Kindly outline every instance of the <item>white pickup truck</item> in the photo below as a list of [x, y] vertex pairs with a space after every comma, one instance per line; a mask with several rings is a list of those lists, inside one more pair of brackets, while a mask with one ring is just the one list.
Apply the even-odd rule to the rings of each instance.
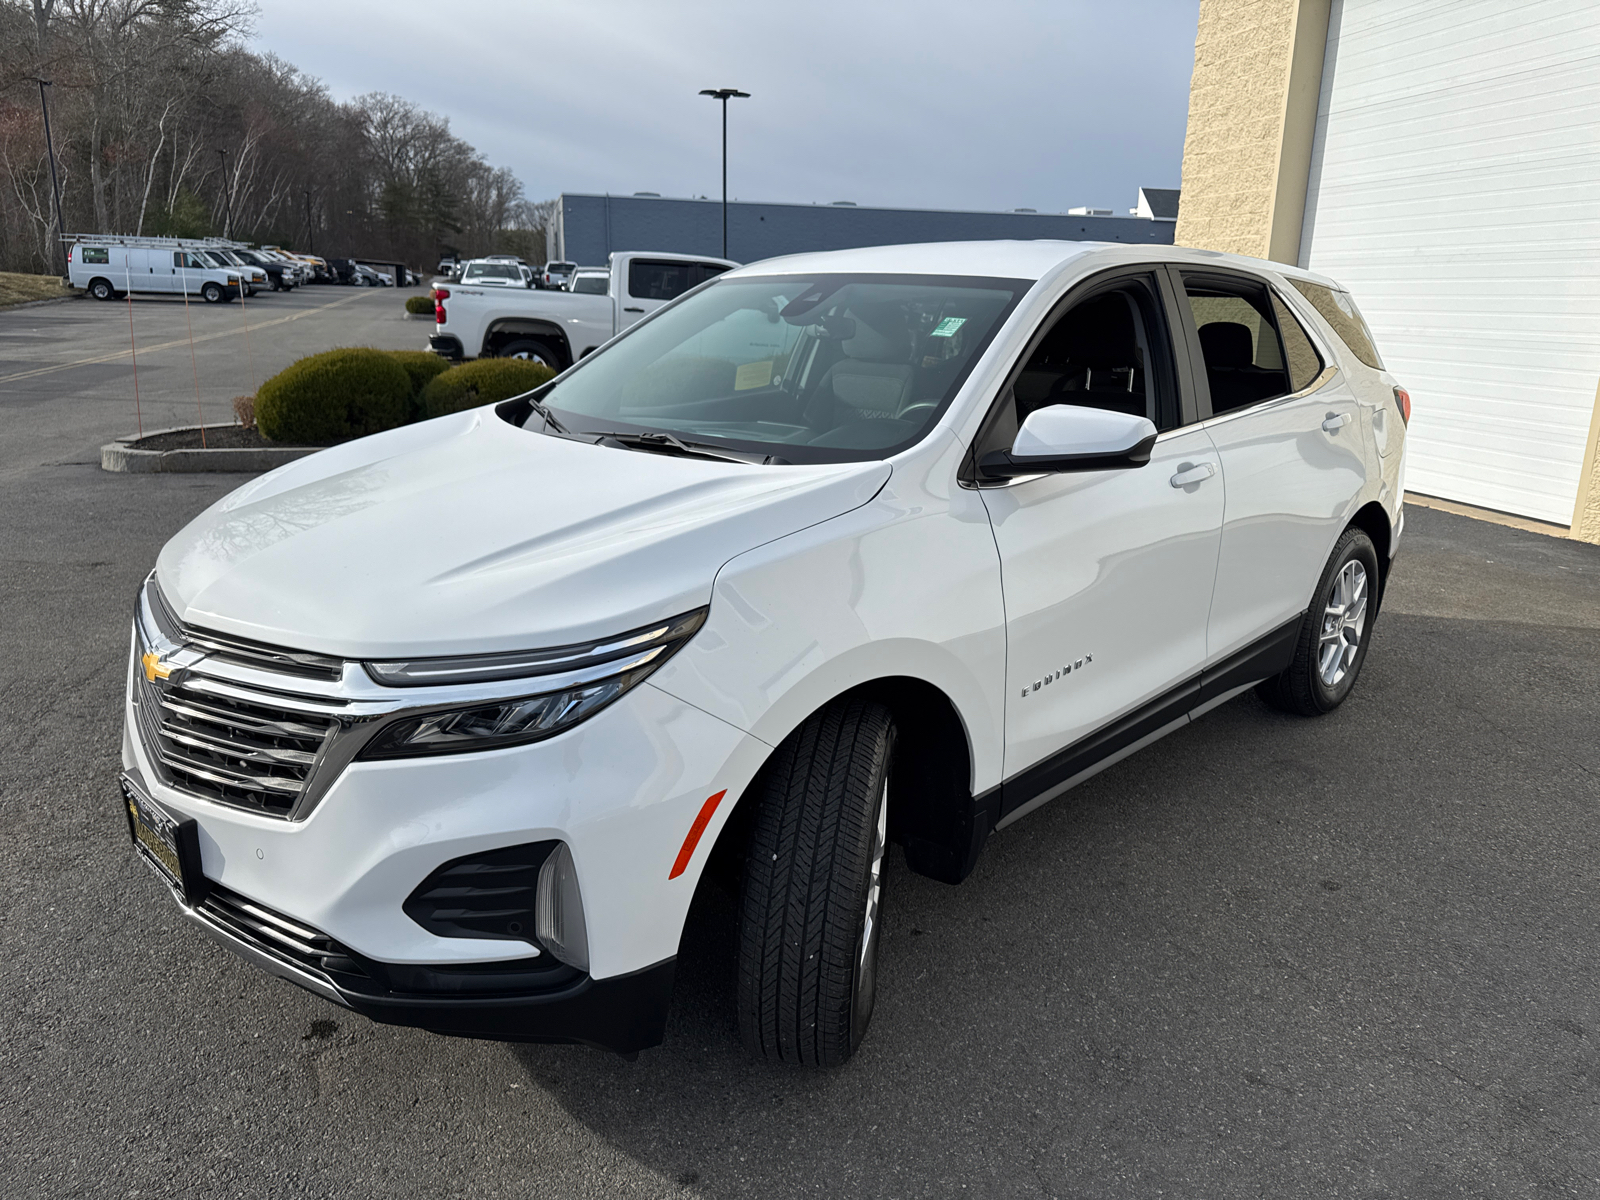
[[434, 287], [436, 330], [430, 337], [430, 349], [447, 358], [516, 357], [542, 362], [559, 372], [657, 308], [699, 284], [740, 264], [720, 259], [667, 253], [617, 252], [609, 257], [610, 282], [605, 294], [448, 284]]

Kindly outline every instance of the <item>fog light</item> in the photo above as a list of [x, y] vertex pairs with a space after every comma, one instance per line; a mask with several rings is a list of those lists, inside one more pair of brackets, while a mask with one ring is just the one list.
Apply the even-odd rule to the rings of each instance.
[[537, 938], [559, 960], [575, 968], [587, 971], [589, 966], [585, 920], [575, 867], [569, 848], [563, 843], [543, 862], [538, 881], [536, 908]]

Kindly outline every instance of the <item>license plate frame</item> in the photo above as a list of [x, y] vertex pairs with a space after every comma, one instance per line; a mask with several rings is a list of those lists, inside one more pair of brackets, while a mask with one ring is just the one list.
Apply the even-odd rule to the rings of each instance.
[[192, 818], [180, 818], [166, 811], [126, 774], [120, 780], [124, 814], [135, 851], [167, 885], [182, 904], [192, 908], [203, 902], [207, 891], [207, 881], [201, 869], [197, 822]]

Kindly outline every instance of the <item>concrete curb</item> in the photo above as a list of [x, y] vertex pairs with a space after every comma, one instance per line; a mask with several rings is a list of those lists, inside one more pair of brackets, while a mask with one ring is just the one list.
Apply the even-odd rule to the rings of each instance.
[[[141, 440], [141, 435], [128, 435], [101, 447], [101, 466], [104, 471], [126, 473], [261, 473], [317, 452], [322, 447], [242, 448], [147, 450], [135, 448], [131, 443]], [[200, 426], [183, 426], [151, 431], [143, 437], [196, 429]]]

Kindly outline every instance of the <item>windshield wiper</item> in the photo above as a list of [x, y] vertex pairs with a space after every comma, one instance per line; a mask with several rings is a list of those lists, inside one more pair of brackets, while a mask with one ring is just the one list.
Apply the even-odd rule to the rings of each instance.
[[530, 395], [524, 398], [532, 410], [542, 417], [545, 427], [564, 434], [570, 432], [554, 416], [550, 409], [537, 399]]
[[627, 448], [658, 452], [669, 451], [685, 456], [758, 465], [786, 462], [771, 455], [728, 450], [709, 443], [682, 440], [673, 435], [661, 432], [645, 432], [637, 433], [610, 431], [601, 431], [591, 435], [603, 440], [613, 441]]

